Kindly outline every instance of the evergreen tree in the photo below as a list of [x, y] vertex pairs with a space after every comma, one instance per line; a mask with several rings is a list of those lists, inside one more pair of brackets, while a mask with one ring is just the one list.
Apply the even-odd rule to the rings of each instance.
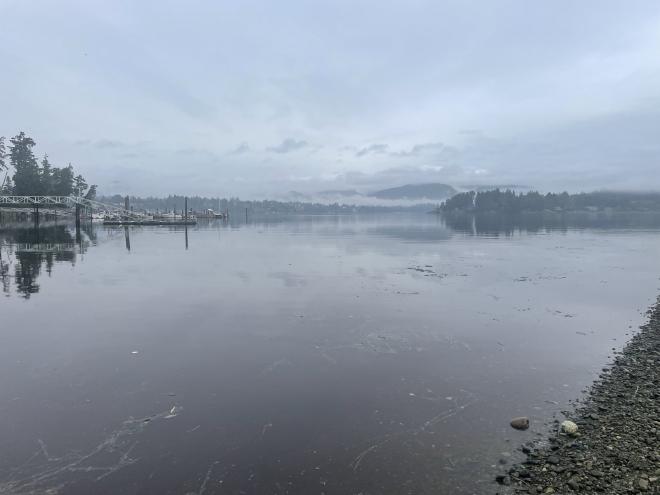
[[87, 190], [88, 186], [85, 180], [82, 176], [83, 175], [79, 175], [75, 177], [74, 181], [74, 185], [73, 189], [76, 196], [81, 196], [86, 193], [84, 192]]
[[27, 195], [57, 195], [68, 196], [74, 193], [81, 196], [87, 191], [88, 185], [82, 175], [75, 176], [73, 168], [70, 163], [66, 168], [53, 167], [45, 153], [40, 165], [34, 154], [33, 149], [35, 145], [35, 141], [24, 133], [20, 133], [10, 139], [9, 153], [6, 152], [5, 137], [0, 137], [0, 172], [8, 170], [10, 165], [14, 170], [13, 177], [5, 176], [4, 181], [0, 174], [0, 193], [4, 194]]
[[51, 184], [50, 195], [58, 195], [59, 187], [61, 180], [61, 169], [57, 167], [53, 167], [51, 171]]
[[0, 171], [5, 170], [8, 168], [6, 162], [6, 155], [5, 138], [4, 136], [0, 136]]
[[40, 176], [40, 194], [47, 195], [51, 194], [53, 186], [52, 181], [52, 168], [50, 163], [48, 159], [48, 155], [46, 153], [41, 163]]
[[37, 194], [40, 188], [40, 173], [38, 164], [32, 149], [36, 144], [32, 138], [26, 136], [24, 132], [20, 132], [19, 134], [11, 139], [12, 145], [10, 149], [10, 162], [15, 171], [13, 179], [14, 181], [14, 193], [18, 195], [28, 195]]
[[13, 184], [10, 176], [7, 175], [5, 179], [1, 189], [0, 190], [0, 194], [5, 195], [12, 195], [13, 193]]
[[95, 185], [91, 185], [85, 196], [85, 199], [93, 200], [96, 198], [97, 190], [97, 185], [93, 184]]
[[70, 163], [66, 168], [54, 168], [52, 173], [53, 181], [53, 185], [52, 194], [59, 196], [68, 196], [72, 194], [74, 189], [74, 175], [73, 168]]

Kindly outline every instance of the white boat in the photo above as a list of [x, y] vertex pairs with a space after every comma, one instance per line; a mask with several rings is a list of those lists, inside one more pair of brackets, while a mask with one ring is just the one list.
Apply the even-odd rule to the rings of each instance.
[[183, 219], [182, 215], [174, 213], [175, 212], [165, 212], [167, 213], [163, 213], [156, 215], [154, 215], [154, 218], [171, 220], [178, 219]]
[[212, 209], [207, 209], [206, 213], [208, 217], [219, 219], [225, 218], [223, 213], [217, 213]]

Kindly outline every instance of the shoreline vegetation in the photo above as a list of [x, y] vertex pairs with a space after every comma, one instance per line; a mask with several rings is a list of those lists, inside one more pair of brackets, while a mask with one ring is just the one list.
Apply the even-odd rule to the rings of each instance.
[[[244, 213], [246, 209], [253, 215], [306, 214], [312, 215], [331, 214], [352, 214], [398, 212], [417, 212], [426, 213], [434, 206], [429, 203], [414, 206], [360, 205], [337, 203], [331, 204], [297, 201], [259, 200], [242, 200], [238, 198], [214, 198], [195, 196], [187, 196], [188, 207], [196, 211], [204, 211], [208, 209], [219, 211], [229, 210], [233, 215]], [[149, 211], [180, 211], [184, 206], [185, 197], [181, 195], [170, 195], [166, 197], [143, 197], [129, 196], [130, 204], [137, 209]], [[103, 203], [110, 204], [123, 205], [124, 197], [119, 195], [111, 196], [98, 196], [97, 200]]]
[[6, 145], [4, 136], [0, 136], [0, 195], [11, 195], [24, 196], [39, 195], [68, 196], [72, 195], [84, 196], [88, 199], [94, 199], [97, 189], [97, 185], [88, 185], [82, 174], [75, 175], [74, 169], [70, 162], [66, 167], [54, 167], [45, 153], [40, 163], [33, 150], [36, 145], [35, 141], [23, 132], [18, 134], [9, 140], [9, 145]]
[[587, 397], [578, 404], [573, 411], [564, 411], [565, 416], [579, 427], [574, 436], [563, 432], [558, 419], [553, 424], [553, 430], [547, 439], [539, 443], [527, 443], [520, 448], [527, 456], [526, 460], [497, 476], [496, 481], [502, 486], [498, 494], [528, 494], [603, 493], [607, 494], [660, 493], [660, 298], [649, 311], [649, 320], [616, 357], [612, 365], [606, 368], [591, 387]]
[[[188, 197], [188, 204], [190, 208], [201, 211], [213, 209], [241, 212], [247, 209], [253, 214], [339, 214], [405, 212], [420, 212], [442, 214], [446, 217], [459, 219], [467, 214], [487, 215], [494, 214], [512, 216], [534, 214], [545, 214], [560, 215], [566, 213], [660, 213], [660, 192], [620, 192], [602, 191], [576, 194], [560, 193], [548, 193], [544, 195], [534, 191], [519, 194], [509, 190], [494, 189], [458, 193], [437, 206], [431, 201], [422, 201], [414, 205], [358, 205], [346, 203], [325, 203], [301, 201], [261, 200], [242, 200], [238, 198], [215, 198], [195, 196]], [[139, 209], [153, 211], [179, 210], [184, 207], [184, 195], [170, 195], [166, 197], [130, 197], [130, 204]], [[122, 205], [125, 197], [118, 195], [98, 197], [99, 202]]]
[[636, 192], [598, 191], [587, 193], [570, 194], [566, 192], [542, 194], [536, 191], [520, 193], [510, 190], [493, 189], [485, 191], [470, 191], [457, 194], [446, 200], [437, 208], [436, 213], [503, 213], [510, 214], [548, 212], [560, 213], [564, 212], [587, 211], [660, 212], [660, 192]]

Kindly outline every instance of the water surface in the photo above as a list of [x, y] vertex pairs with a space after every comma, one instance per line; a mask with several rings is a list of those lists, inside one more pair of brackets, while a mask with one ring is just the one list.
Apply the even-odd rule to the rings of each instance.
[[[517, 458], [517, 446], [547, 431], [545, 425], [589, 384], [642, 321], [660, 286], [660, 227], [655, 217], [590, 216], [554, 219], [455, 218], [444, 221], [432, 216], [305, 217], [236, 225], [211, 222], [189, 229], [85, 226], [78, 236], [72, 224], [0, 225], [0, 439], [0, 493], [125, 494], [364, 494], [493, 493], [493, 476]], [[529, 415], [533, 425], [527, 433], [511, 430], [508, 420], [517, 415]]]

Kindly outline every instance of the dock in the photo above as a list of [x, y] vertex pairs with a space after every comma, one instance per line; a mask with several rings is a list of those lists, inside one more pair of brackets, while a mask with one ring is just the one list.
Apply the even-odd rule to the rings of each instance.
[[129, 226], [163, 226], [196, 225], [198, 220], [191, 218], [187, 219], [137, 219], [139, 220], [131, 219], [112, 219], [104, 220], [102, 225]]
[[79, 227], [81, 219], [102, 220], [104, 225], [113, 226], [188, 226], [197, 225], [197, 218], [228, 220], [228, 212], [216, 212], [211, 209], [196, 214], [192, 209], [188, 209], [188, 198], [184, 196], [184, 207], [179, 214], [175, 211], [163, 213], [151, 213], [147, 211], [134, 211], [129, 202], [129, 196], [124, 197], [124, 206], [102, 203], [91, 199], [77, 196], [14, 196], [0, 195], [0, 219], [4, 210], [20, 215], [32, 215], [37, 224], [40, 217], [75, 215], [76, 226]]

